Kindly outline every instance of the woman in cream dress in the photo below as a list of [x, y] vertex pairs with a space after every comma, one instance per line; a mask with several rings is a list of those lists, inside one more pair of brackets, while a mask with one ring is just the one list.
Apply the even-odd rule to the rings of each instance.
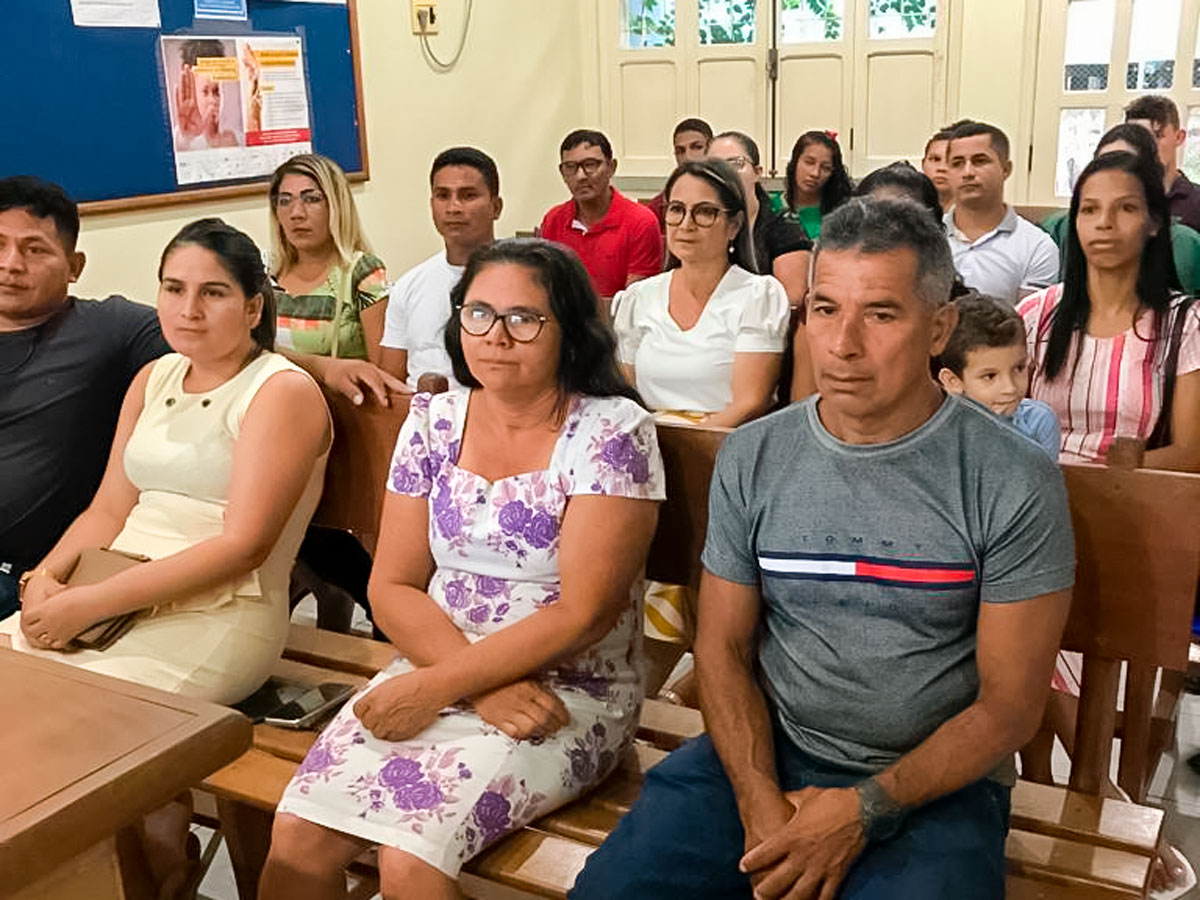
[[[319, 498], [332, 427], [320, 391], [308, 375], [271, 350], [274, 335], [270, 287], [254, 242], [217, 219], [205, 219], [186, 226], [166, 248], [160, 270], [158, 313], [165, 338], [176, 351], [146, 366], [133, 381], [124, 402], [108, 466], [98, 494], [24, 583], [21, 613], [0, 624], [17, 649], [180, 694], [228, 704], [244, 699], [265, 681], [287, 638], [289, 571], [304, 530]], [[151, 558], [95, 585], [67, 587], [63, 584], [82, 549], [107, 547]], [[144, 611], [131, 630], [107, 649], [66, 652], [70, 639], [93, 623], [135, 609]]]

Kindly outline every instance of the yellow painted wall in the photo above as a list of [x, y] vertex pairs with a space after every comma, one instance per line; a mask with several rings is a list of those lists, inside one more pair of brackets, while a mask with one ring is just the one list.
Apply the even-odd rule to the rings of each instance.
[[[428, 169], [435, 153], [456, 143], [477, 145], [498, 160], [505, 209], [497, 231], [502, 236], [535, 226], [547, 208], [566, 195], [556, 171], [558, 142], [570, 129], [584, 125], [581, 4], [559, 0], [476, 0], [465, 50], [456, 68], [448, 74], [435, 73], [423, 60], [418, 39], [410, 34], [407, 0], [358, 0], [363, 84], [372, 178], [354, 190], [366, 231], [393, 278], [441, 247], [431, 224], [428, 203]], [[76, 293], [89, 298], [117, 292], [150, 303], [155, 299], [157, 257], [170, 237], [185, 223], [200, 216], [220, 215], [266, 246], [268, 216], [264, 198], [248, 198], [147, 211], [84, 217], [80, 246], [90, 258]], [[458, 37], [466, 0], [440, 0], [441, 32], [430, 41], [441, 58], [450, 57]]]
[[1037, 51], [1037, 20], [1039, 3], [1035, 0], [962, 0], [960, 44], [950, 47], [950, 110], [955, 118], [968, 117], [995, 124], [1007, 133], [1013, 146], [1014, 174], [1010, 179], [1007, 192], [1010, 200], [1025, 200], [1026, 181]]

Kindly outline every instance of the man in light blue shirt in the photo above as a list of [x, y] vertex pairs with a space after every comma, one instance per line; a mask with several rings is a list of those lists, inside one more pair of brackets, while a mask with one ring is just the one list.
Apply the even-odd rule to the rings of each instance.
[[1008, 139], [1000, 129], [981, 122], [967, 122], [954, 129], [948, 145], [949, 177], [954, 195], [954, 206], [946, 212], [944, 222], [955, 266], [967, 286], [1013, 305], [1026, 293], [1049, 286], [1058, 280], [1059, 264], [1057, 248], [1051, 239], [1036, 226], [1020, 217], [1004, 201], [1004, 184], [1012, 170]]

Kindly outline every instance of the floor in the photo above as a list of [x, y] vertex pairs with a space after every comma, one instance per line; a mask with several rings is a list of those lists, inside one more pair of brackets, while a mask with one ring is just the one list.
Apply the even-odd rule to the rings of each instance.
[[[1166, 833], [1169, 841], [1178, 849], [1200, 870], [1200, 776], [1181, 761], [1200, 751], [1200, 695], [1186, 694], [1181, 700], [1178, 715], [1176, 748], [1174, 753], [1164, 757], [1148, 791], [1147, 804], [1162, 807], [1166, 812]], [[236, 889], [226, 849], [222, 842], [200, 889], [200, 900], [238, 900]], [[315, 606], [311, 597], [298, 606], [293, 617], [296, 622], [315, 623]], [[1070, 761], [1060, 749], [1055, 758], [1054, 771], [1057, 779], [1065, 783]], [[370, 625], [357, 607], [354, 623], [354, 629], [370, 635]], [[212, 833], [208, 830], [197, 826], [193, 829], [200, 835], [202, 846], [207, 846]], [[1183, 900], [1200, 900], [1200, 886], [1185, 894]]]

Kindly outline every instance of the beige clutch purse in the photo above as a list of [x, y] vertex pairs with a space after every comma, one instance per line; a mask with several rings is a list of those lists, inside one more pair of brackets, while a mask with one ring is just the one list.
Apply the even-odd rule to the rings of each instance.
[[[149, 557], [103, 548], [89, 548], [82, 551], [66, 582], [67, 587], [96, 584], [140, 563], [148, 561]], [[105, 650], [131, 629], [136, 620], [144, 611], [138, 610], [109, 618], [91, 625], [71, 640], [70, 645], [77, 649]]]

